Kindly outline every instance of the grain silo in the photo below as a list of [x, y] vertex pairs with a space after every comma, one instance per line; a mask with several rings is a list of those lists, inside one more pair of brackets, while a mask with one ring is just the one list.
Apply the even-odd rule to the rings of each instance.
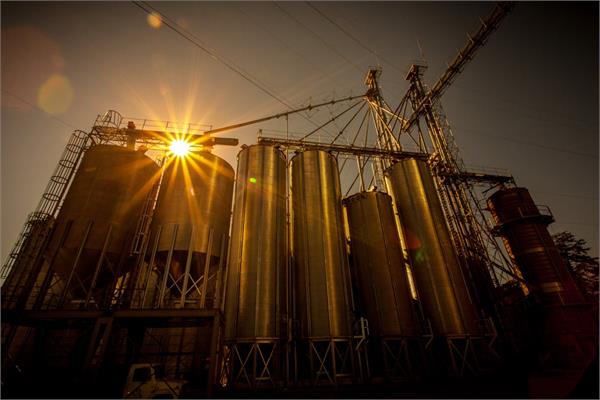
[[391, 197], [384, 192], [359, 192], [344, 201], [347, 210], [353, 263], [357, 270], [363, 307], [368, 318], [371, 333], [377, 336], [413, 336], [419, 334], [420, 329], [418, 320], [411, 304], [412, 300], [401, 247], [394, 218]]
[[[124, 276], [129, 265], [119, 268], [127, 254], [142, 207], [153, 185], [159, 177], [159, 167], [141, 151], [114, 145], [95, 145], [86, 151], [66, 195], [61, 209], [56, 221], [56, 227], [49, 243], [49, 255], [52, 270], [62, 279], [65, 290], [61, 301], [85, 298], [90, 301], [92, 296], [99, 296], [101, 291], [115, 278], [108, 271]], [[99, 302], [100, 298], [93, 300]]]
[[[294, 304], [295, 318], [299, 323], [298, 335], [304, 347], [301, 351], [312, 357], [316, 355], [321, 357], [331, 351], [351, 352], [352, 321], [351, 308], [351, 295], [349, 289], [349, 268], [344, 233], [341, 194], [337, 161], [335, 157], [328, 152], [317, 150], [309, 150], [298, 153], [291, 159], [291, 186], [293, 222], [292, 227], [292, 248], [294, 283]], [[346, 374], [341, 365], [336, 366], [334, 362], [323, 367], [329, 370], [328, 377], [332, 381]]]
[[[405, 376], [414, 373], [419, 351], [419, 337], [422, 331], [409, 286], [407, 271], [393, 211], [391, 197], [386, 193], [375, 191], [357, 193], [344, 200], [348, 223], [352, 265], [360, 302], [361, 315], [366, 316], [371, 339], [369, 353], [371, 360], [370, 367], [371, 373], [377, 375], [382, 373], [387, 377]], [[398, 366], [399, 359], [406, 365]]]
[[413, 158], [407, 158], [399, 161], [386, 170], [386, 184], [393, 198], [411, 262], [416, 287], [425, 315], [430, 321], [434, 335], [465, 335], [479, 333], [476, 306], [471, 301], [451, 238], [432, 176], [425, 161]]
[[[287, 317], [287, 248], [286, 219], [286, 157], [282, 151], [272, 146], [252, 145], [241, 150], [239, 154], [234, 198], [235, 202], [228, 262], [225, 310], [226, 327], [224, 337], [230, 357], [231, 378], [235, 381], [242, 367], [253, 385], [259, 383], [261, 377], [267, 381], [281, 376], [281, 343], [282, 327]], [[256, 355], [258, 365], [241, 365], [238, 361], [238, 354], [242, 360], [250, 354]]]
[[221, 288], [217, 280], [222, 281], [229, 227], [234, 175], [233, 168], [222, 159], [206, 151], [201, 151], [182, 157], [173, 157], [166, 163], [151, 227], [149, 262], [151, 268], [155, 267], [158, 275], [157, 282], [152, 298], [157, 307], [163, 307], [168, 304], [183, 307], [218, 307], [216, 296]]

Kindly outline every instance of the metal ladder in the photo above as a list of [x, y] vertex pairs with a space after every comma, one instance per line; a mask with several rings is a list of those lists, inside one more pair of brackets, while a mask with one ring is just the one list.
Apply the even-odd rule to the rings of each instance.
[[39, 293], [39, 288], [27, 287], [35, 284], [35, 280], [30, 276], [34, 271], [36, 263], [46, 247], [54, 224], [54, 221], [45, 214], [34, 213], [30, 213], [21, 237], [19, 252], [15, 254], [12, 262], [13, 266], [18, 266], [10, 277], [2, 289], [2, 309], [10, 309], [14, 308], [22, 297], [26, 298], [29, 297], [35, 298], [36, 288]]
[[[59, 210], [66, 191], [81, 159], [83, 153], [88, 146], [90, 138], [89, 134], [80, 130], [75, 130], [69, 140], [54, 172], [50, 179], [48, 184], [36, 209], [29, 217], [22, 231], [9, 256], [0, 271], [0, 279], [5, 280], [8, 276], [19, 258], [26, 242], [30, 237], [32, 224], [39, 220], [56, 216]], [[49, 231], [44, 231], [47, 236]]]
[[165, 158], [163, 157], [158, 164], [161, 166], [161, 174], [159, 179], [153, 186], [145, 201], [141, 214], [138, 220], [130, 251], [130, 255], [139, 255], [143, 249], [144, 244], [148, 237], [151, 223], [158, 196], [164, 173], [164, 167]]

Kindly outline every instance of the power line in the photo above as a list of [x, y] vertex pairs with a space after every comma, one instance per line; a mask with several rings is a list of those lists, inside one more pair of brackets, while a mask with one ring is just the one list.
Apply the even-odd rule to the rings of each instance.
[[[320, 67], [316, 64], [311, 61], [305, 56], [293, 48], [289, 46], [277, 35], [256, 21], [256, 20], [240, 7], [237, 7], [238, 11], [245, 15], [247, 17], [255, 21], [257, 26], [269, 35], [278, 42], [285, 48], [292, 53], [296, 54], [300, 58], [308, 64], [320, 72], [323, 76], [325, 78], [329, 79], [332, 74], [327, 72]], [[337, 84], [341, 83], [336, 79], [332, 77], [333, 81], [334, 79]]]
[[593, 196], [579, 195], [566, 193], [546, 192], [542, 192], [536, 191], [536, 194], [546, 195], [551, 196], [568, 197], [585, 199], [592, 200], [597, 200], [599, 196]]
[[[548, 111], [548, 110], [526, 102], [522, 102], [500, 96], [496, 93], [477, 89], [470, 88], [460, 84], [454, 83], [454, 86], [465, 91], [471, 92], [475, 96], [486, 100], [487, 101], [491, 100], [500, 103], [511, 104], [517, 106], [521, 113], [524, 107], [527, 108], [530, 112], [543, 114], [543, 119], [546, 123], [549, 117], [564, 124], [563, 121], [567, 120], [579, 125], [584, 128], [597, 130], [597, 127], [590, 125], [584, 121], [573, 117], [573, 115], [555, 110]], [[534, 119], [542, 120], [542, 119], [527, 113], [523, 113], [523, 115], [529, 116]]]
[[[597, 132], [597, 129], [587, 125], [583, 126], [583, 122], [569, 118], [562, 118], [557, 115], [555, 116], [553, 111], [544, 111], [532, 109], [527, 109], [527, 106], [522, 103], [512, 102], [498, 98], [486, 97], [485, 101], [495, 101], [498, 106], [505, 109], [510, 110], [512, 119], [522, 118], [534, 121], [541, 125], [549, 125], [554, 126], [558, 125], [585, 132], [592, 131]], [[482, 102], [476, 98], [477, 96], [466, 95], [471, 98], [464, 101], [476, 104], [482, 104]], [[518, 107], [516, 108], [512, 107], [507, 103], [511, 103]], [[536, 115], [533, 113], [543, 114], [543, 116]], [[467, 91], [471, 91], [470, 89], [466, 89]]]
[[[536, 147], [558, 152], [571, 154], [575, 155], [594, 159], [598, 159], [598, 155], [570, 150], [556, 147], [533, 143], [525, 141], [515, 139], [499, 135], [483, 134], [485, 136], [495, 138], [506, 141], [529, 146]], [[471, 132], [482, 136], [482, 132], [463, 127], [459, 127], [454, 130], [461, 130]]]
[[332, 19], [321, 10], [306, 0], [306, 4], [314, 10], [324, 18], [354, 41], [360, 46], [367, 51], [372, 54], [377, 58], [382, 60], [395, 69], [400, 72], [405, 73], [402, 70], [386, 59], [372, 50], [370, 48], [344, 28]]
[[11, 96], [12, 96], [25, 104], [26, 104], [36, 109], [44, 114], [49, 117], [61, 123], [66, 126], [71, 128], [75, 130], [79, 130], [81, 129], [67, 122], [60, 118], [48, 113], [42, 109], [38, 106], [9, 91], [3, 88], [2, 87], [1, 91]]
[[[275, 94], [256, 78], [252, 77], [240, 67], [234, 63], [217, 54], [216, 50], [210, 49], [205, 45], [200, 43], [200, 40], [190, 32], [186, 30], [177, 23], [164, 14], [153, 7], [146, 2], [141, 2], [133, 1], [132, 3], [150, 15], [154, 13], [158, 14], [161, 18], [164, 24], [183, 38], [205, 52], [215, 60], [220, 62], [259, 89], [288, 108], [293, 110], [294, 108]], [[301, 114], [299, 115], [313, 125], [318, 126], [313, 120]], [[331, 134], [324, 129], [324, 132]]]
[[133, 1], [132, 3], [137, 6], [150, 15], [155, 13], [159, 14], [164, 24], [176, 33], [189, 42], [209, 55], [213, 59], [222, 63], [228, 68], [239, 75], [244, 79], [263, 92], [279, 102], [288, 108], [292, 109], [293, 107], [276, 95], [257, 79], [250, 76], [242, 70], [242, 69], [218, 54], [213, 50], [204, 45], [191, 33], [172, 20], [164, 14], [153, 7], [146, 2], [141, 2]]
[[495, 135], [488, 135], [494, 137], [511, 142], [544, 149], [559, 152], [595, 159], [599, 159], [597, 155], [575, 151], [570, 150], [546, 145], [536, 144], [530, 142], [522, 141], [501, 136]]
[[277, 8], [291, 19], [308, 31], [314, 36], [325, 46], [349, 64], [362, 73], [363, 69], [358, 66], [349, 59], [342, 54], [334, 47], [327, 43], [322, 37], [307, 26], [288, 12], [276, 3], [276, 2], [272, 2]]
[[555, 224], [561, 225], [559, 224], [566, 225], [572, 225], [591, 226], [597, 227], [600, 225], [597, 223], [590, 223], [578, 222], [560, 221], [556, 221]]

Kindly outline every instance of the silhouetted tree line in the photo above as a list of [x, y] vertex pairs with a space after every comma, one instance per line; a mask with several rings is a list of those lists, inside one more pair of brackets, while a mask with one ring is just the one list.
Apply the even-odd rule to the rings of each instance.
[[576, 238], [571, 232], [565, 231], [552, 235], [558, 249], [575, 281], [576, 284], [584, 296], [589, 300], [598, 301], [599, 295], [599, 264], [598, 257], [592, 257], [588, 254], [590, 249], [585, 240]]

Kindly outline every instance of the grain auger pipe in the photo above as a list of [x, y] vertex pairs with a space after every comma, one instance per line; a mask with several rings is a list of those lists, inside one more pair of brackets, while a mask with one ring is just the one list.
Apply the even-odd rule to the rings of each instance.
[[499, 26], [502, 21], [514, 7], [514, 2], [498, 2], [490, 14], [483, 20], [477, 32], [472, 35], [467, 34], [468, 42], [458, 54], [432, 88], [420, 101], [413, 113], [404, 123], [401, 130], [403, 132], [408, 132], [427, 108], [426, 106], [435, 103], [454, 80], [462, 71], [466, 65], [474, 56], [477, 50], [481, 48], [490, 36]]
[[310, 110], [324, 106], [328, 105], [332, 105], [341, 102], [347, 101], [351, 101], [355, 99], [363, 98], [367, 98], [367, 94], [362, 94], [355, 96], [350, 96], [345, 98], [332, 100], [314, 105], [310, 105], [300, 108], [277, 114], [249, 121], [227, 126], [206, 131], [204, 134], [212, 134], [237, 129], [246, 126], [270, 120], [279, 118], [304, 111]]

